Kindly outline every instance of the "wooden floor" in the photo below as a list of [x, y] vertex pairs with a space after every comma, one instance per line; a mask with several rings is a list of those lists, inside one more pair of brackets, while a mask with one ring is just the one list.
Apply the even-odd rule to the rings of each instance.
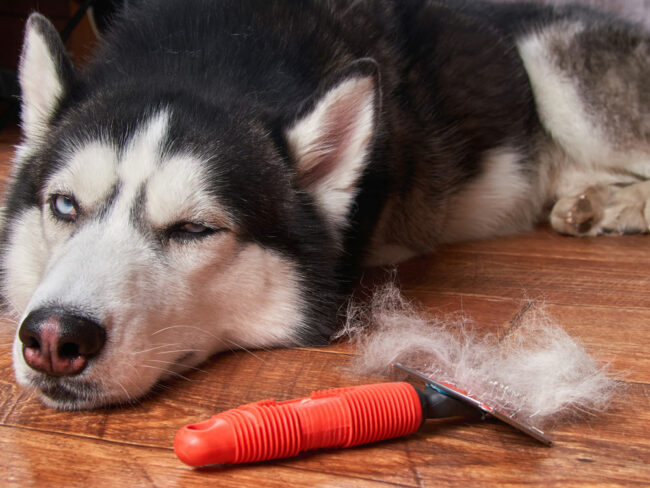
[[[454, 421], [429, 422], [419, 433], [403, 439], [348, 450], [310, 453], [294, 459], [251, 465], [194, 470], [183, 465], [174, 455], [171, 442], [178, 428], [227, 408], [269, 397], [282, 400], [309, 394], [312, 390], [360, 384], [371, 380], [350, 376], [344, 370], [355, 350], [344, 344], [323, 348], [229, 353], [215, 358], [184, 380], [168, 383], [160, 392], [135, 407], [85, 412], [61, 412], [50, 410], [14, 384], [10, 350], [15, 327], [7, 318], [0, 323], [0, 486], [59, 486], [76, 487], [123, 486], [305, 487], [318, 486], [478, 486], [542, 484], [546, 486], [650, 486], [650, 237], [576, 239], [557, 236], [545, 228], [520, 236], [443, 248], [437, 255], [402, 265], [398, 274], [406, 292], [438, 315], [460, 310], [490, 331], [504, 330], [528, 298], [544, 300], [549, 310], [570, 333], [580, 338], [592, 354], [626, 375], [627, 387], [609, 412], [579, 424], [559, 427], [549, 432], [556, 444], [548, 449], [501, 424]], [[16, 131], [0, 132], [0, 164], [6, 176]]]

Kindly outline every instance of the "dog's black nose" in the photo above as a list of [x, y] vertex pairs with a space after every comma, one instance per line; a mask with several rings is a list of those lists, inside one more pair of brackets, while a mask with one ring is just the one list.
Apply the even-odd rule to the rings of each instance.
[[65, 312], [60, 309], [44, 308], [32, 312], [26, 317], [19, 329], [19, 337], [23, 344], [23, 355], [28, 365], [35, 370], [54, 376], [71, 376], [81, 373], [87, 365], [90, 358], [97, 355], [101, 351], [106, 339], [106, 332], [102, 326], [87, 318]]

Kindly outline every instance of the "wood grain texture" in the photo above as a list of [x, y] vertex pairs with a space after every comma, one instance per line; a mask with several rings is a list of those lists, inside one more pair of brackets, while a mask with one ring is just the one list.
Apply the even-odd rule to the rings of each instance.
[[[35, 397], [15, 386], [11, 364], [11, 345], [16, 325], [8, 318], [0, 319], [0, 453], [0, 486], [135, 486], [178, 487], [211, 486], [227, 487], [258, 486], [278, 487], [469, 486], [648, 486], [650, 475], [650, 357], [650, 257], [648, 236], [584, 239], [564, 238], [542, 228], [524, 235], [445, 247], [438, 254], [401, 265], [397, 273], [404, 290], [434, 316], [461, 314], [474, 320], [477, 329], [502, 334], [529, 299], [545, 301], [548, 311], [594, 355], [625, 375], [625, 386], [611, 410], [573, 425], [560, 425], [549, 431], [556, 444], [547, 449], [498, 422], [471, 423], [456, 419], [428, 422], [419, 432], [406, 438], [348, 450], [308, 453], [293, 459], [250, 465], [194, 470], [183, 465], [173, 456], [172, 439], [179, 427], [241, 404], [269, 397], [282, 400], [309, 394], [312, 390], [367, 383], [381, 378], [357, 378], [347, 370], [355, 348], [343, 342], [330, 347], [229, 353], [220, 355], [184, 378], [160, 386], [152, 395], [133, 407], [79, 412], [59, 412], [44, 407]], [[0, 132], [0, 183], [6, 180], [17, 131]], [[383, 272], [369, 271], [363, 283], [380, 280]]]

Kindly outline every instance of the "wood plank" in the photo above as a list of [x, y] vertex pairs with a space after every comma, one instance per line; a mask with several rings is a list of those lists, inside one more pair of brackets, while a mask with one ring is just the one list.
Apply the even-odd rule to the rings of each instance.
[[36, 487], [51, 486], [63, 486], [74, 488], [127, 486], [150, 487], [202, 487], [210, 484], [222, 487], [262, 486], [279, 488], [324, 486], [363, 487], [412, 486], [415, 485], [397, 485], [356, 476], [344, 476], [267, 463], [251, 465], [195, 470], [181, 464], [176, 458], [171, 448], [161, 449], [128, 445], [85, 438], [10, 427], [0, 426], [0, 449], [3, 453], [2, 463], [5, 467], [0, 476], [4, 486]]
[[511, 236], [464, 243], [442, 247], [437, 251], [442, 254], [447, 250], [475, 254], [493, 254], [563, 258], [570, 257], [576, 260], [630, 262], [648, 262], [649, 257], [646, 251], [647, 243], [647, 236], [641, 235], [587, 237], [581, 238], [560, 235], [555, 232], [547, 225], [542, 225], [535, 230]]
[[574, 305], [598, 307], [617, 307], [645, 309], [650, 307], [650, 277], [647, 272], [646, 261], [637, 262], [584, 260], [571, 257], [546, 257], [527, 255], [474, 254], [449, 249], [436, 255], [419, 259], [406, 263], [399, 268], [398, 278], [407, 293], [450, 294], [459, 294], [498, 298], [520, 299], [524, 298], [539, 299], [555, 305]]

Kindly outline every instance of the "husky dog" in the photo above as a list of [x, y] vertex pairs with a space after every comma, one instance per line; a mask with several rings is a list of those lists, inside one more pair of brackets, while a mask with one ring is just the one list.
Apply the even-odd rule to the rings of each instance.
[[458, 0], [186, 0], [145, 0], [123, 10], [88, 67], [75, 71], [52, 24], [36, 13], [27, 22], [20, 72], [23, 138], [15, 158], [2, 235], [2, 288], [7, 306], [20, 320], [12, 353], [18, 382], [38, 391], [47, 405], [72, 409], [127, 403], [147, 393], [160, 380], [194, 366], [223, 349], [327, 344], [351, 283], [362, 265], [392, 264], [435, 249], [438, 244], [525, 231], [548, 216], [557, 231], [575, 236], [648, 231], [650, 216], [650, 38], [645, 30], [578, 7], [551, 8], [528, 4], [496, 4]]

